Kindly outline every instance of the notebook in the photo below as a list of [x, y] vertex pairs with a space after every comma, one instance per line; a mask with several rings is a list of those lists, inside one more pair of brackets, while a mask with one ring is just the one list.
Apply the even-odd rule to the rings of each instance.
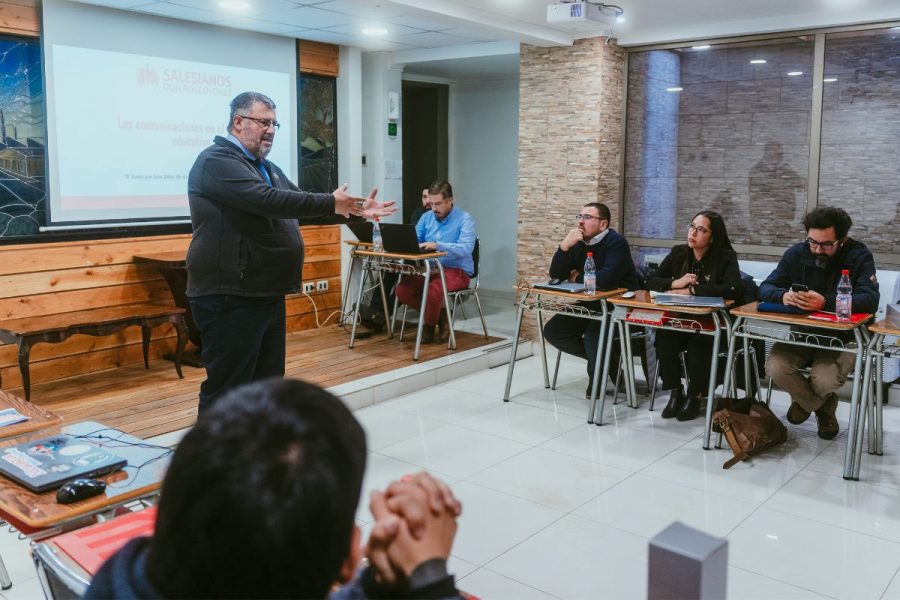
[[422, 250], [419, 246], [415, 225], [407, 224], [402, 224], [382, 223], [380, 227], [385, 252], [409, 254], [430, 253], [434, 251], [431, 250]]
[[724, 308], [725, 304], [723, 297], [712, 297], [661, 293], [654, 296], [654, 300], [656, 304], [676, 306], [705, 307]]
[[345, 223], [360, 242], [368, 243], [372, 243], [373, 224], [368, 221], [360, 221], [356, 222], [351, 222]]
[[103, 563], [111, 556], [132, 539], [142, 536], [148, 536], [154, 533], [157, 508], [151, 507], [144, 510], [137, 511], [54, 537], [53, 542], [88, 573], [93, 576]]
[[583, 283], [566, 282], [562, 282], [554, 284], [549, 282], [547, 283], [536, 283], [531, 286], [537, 289], [556, 291], [571, 293], [578, 293], [582, 292], [586, 289]]
[[82, 477], [96, 477], [119, 469], [128, 464], [126, 460], [109, 452], [100, 446], [81, 438], [67, 435], [58, 435], [3, 448], [0, 458], [0, 473], [34, 492], [40, 493], [59, 487], [70, 480]]

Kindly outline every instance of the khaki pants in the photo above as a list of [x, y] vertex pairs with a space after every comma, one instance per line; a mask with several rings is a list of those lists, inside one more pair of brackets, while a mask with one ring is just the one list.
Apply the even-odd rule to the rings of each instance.
[[[797, 402], [806, 411], [813, 412], [821, 407], [826, 401], [826, 396], [840, 388], [845, 382], [854, 365], [855, 357], [852, 353], [806, 347], [780, 343], [775, 343], [766, 362], [766, 370], [768, 374], [779, 387], [789, 393], [793, 401]], [[798, 369], [810, 367], [809, 379], [801, 374]]]

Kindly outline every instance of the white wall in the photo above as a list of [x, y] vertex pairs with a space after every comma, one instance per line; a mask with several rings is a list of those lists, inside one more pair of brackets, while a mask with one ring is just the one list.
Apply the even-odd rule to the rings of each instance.
[[366, 196], [372, 187], [378, 187], [380, 200], [395, 200], [401, 208], [391, 217], [384, 220], [398, 223], [402, 221], [402, 179], [385, 179], [385, 161], [402, 161], [402, 128], [398, 126], [397, 137], [388, 137], [388, 92], [395, 92], [401, 95], [401, 79], [402, 69], [391, 65], [390, 54], [385, 52], [369, 52], [362, 55], [362, 152], [367, 156], [367, 164], [362, 169], [363, 187], [360, 191]]
[[[359, 48], [340, 46], [340, 72], [336, 82], [337, 90], [338, 160], [338, 184], [348, 183], [354, 191], [362, 192], [366, 190], [361, 162], [363, 130], [362, 85], [362, 54]], [[349, 246], [342, 244], [342, 273], [345, 279], [349, 264]], [[342, 239], [355, 239], [354, 235], [346, 227], [342, 227]]]
[[512, 286], [516, 283], [518, 114], [518, 79], [512, 79], [464, 82], [451, 85], [449, 123], [450, 147], [449, 173], [456, 203], [474, 217], [478, 236], [481, 242], [481, 285], [483, 290], [506, 296], [512, 296]]

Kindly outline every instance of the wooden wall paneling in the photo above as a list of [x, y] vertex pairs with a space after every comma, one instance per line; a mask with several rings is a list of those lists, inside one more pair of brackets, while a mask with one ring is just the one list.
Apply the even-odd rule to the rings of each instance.
[[299, 70], [302, 73], [306, 73], [337, 77], [339, 73], [339, 46], [325, 43], [303, 40], [298, 40], [297, 46]]
[[0, 32], [17, 35], [36, 36], [40, 35], [40, 18], [37, 4], [37, 0], [9, 0], [0, 2]]

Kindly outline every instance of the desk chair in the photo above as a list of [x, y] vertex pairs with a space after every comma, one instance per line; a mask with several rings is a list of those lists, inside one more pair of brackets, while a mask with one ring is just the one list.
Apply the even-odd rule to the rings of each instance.
[[479, 297], [477, 292], [480, 284], [480, 269], [479, 265], [480, 259], [480, 239], [476, 238], [472, 255], [474, 268], [474, 272], [470, 281], [469, 287], [464, 289], [447, 293], [451, 301], [451, 305], [448, 316], [452, 328], [456, 309], [458, 303], [462, 310], [463, 318], [467, 319], [464, 306], [464, 301], [471, 296], [475, 298], [485, 337], [489, 336], [484, 317], [482, 308]]

